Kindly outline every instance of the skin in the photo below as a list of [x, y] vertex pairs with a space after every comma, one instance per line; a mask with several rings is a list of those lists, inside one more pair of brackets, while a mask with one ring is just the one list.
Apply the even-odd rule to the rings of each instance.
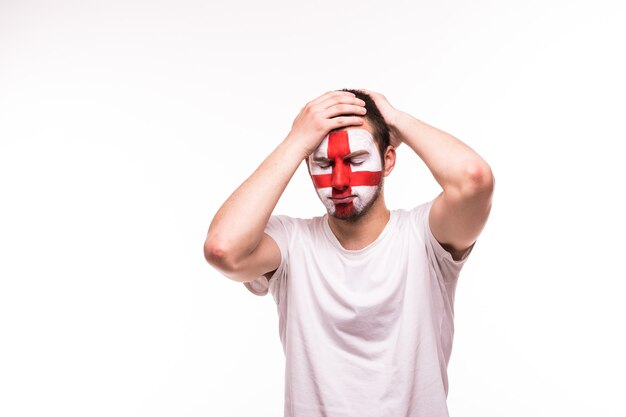
[[[389, 219], [390, 213], [386, 206], [384, 195], [384, 185], [380, 184], [381, 190], [377, 197], [371, 204], [368, 209], [355, 219], [343, 219], [332, 215], [328, 217], [329, 226], [344, 248], [350, 250], [356, 250], [361, 249], [373, 242], [383, 230]], [[384, 155], [383, 162], [384, 166], [382, 171], [383, 179], [391, 173], [395, 165], [396, 158], [395, 147], [389, 146], [386, 150]], [[367, 130], [373, 135], [374, 130], [369, 122], [366, 118], [364, 122], [359, 128]], [[334, 188], [341, 192], [346, 185], [340, 179], [338, 183], [333, 184]], [[351, 127], [338, 130], [349, 130]]]
[[[306, 104], [296, 118], [288, 135], [243, 184], [235, 190], [218, 211], [211, 222], [204, 247], [205, 258], [214, 267], [233, 280], [245, 282], [254, 280], [262, 275], [270, 276], [280, 264], [280, 251], [274, 240], [264, 233], [264, 229], [274, 208], [300, 163], [313, 153], [325, 136], [332, 130], [358, 127], [373, 131], [364, 117], [366, 111], [363, 102], [349, 92], [331, 91]], [[490, 210], [494, 181], [490, 168], [481, 157], [465, 144], [452, 136], [394, 108], [382, 94], [366, 91], [373, 98], [391, 130], [391, 144], [384, 152], [383, 177], [389, 175], [394, 168], [396, 157], [395, 148], [404, 142], [424, 161], [443, 190], [433, 203], [429, 220], [434, 237], [458, 260], [472, 245], [485, 225]], [[375, 240], [387, 224], [390, 215], [382, 191], [370, 208], [354, 222], [329, 216], [329, 226], [345, 249], [361, 249]], [[347, 114], [358, 116], [341, 116]]]
[[456, 259], [460, 259], [470, 248], [479, 236], [485, 225], [491, 209], [495, 180], [489, 165], [470, 147], [455, 137], [394, 108], [382, 94], [363, 90], [372, 97], [391, 129], [391, 144], [396, 147], [405, 142], [425, 163], [443, 190], [434, 201], [430, 212], [429, 223], [432, 233], [438, 241]]
[[[332, 137], [340, 131], [332, 132], [307, 159], [309, 172], [312, 178], [330, 178], [330, 181], [317, 184], [313, 181], [320, 199], [327, 209], [329, 215], [342, 219], [357, 221], [373, 204], [380, 193], [383, 184], [381, 157], [376, 143], [371, 133], [366, 129], [342, 129], [352, 137], [347, 142], [349, 147], [343, 147], [345, 136], [333, 142]], [[379, 180], [369, 177], [369, 173], [379, 173]], [[335, 148], [329, 149], [330, 143], [336, 143]], [[360, 176], [360, 172], [368, 173], [367, 177]]]

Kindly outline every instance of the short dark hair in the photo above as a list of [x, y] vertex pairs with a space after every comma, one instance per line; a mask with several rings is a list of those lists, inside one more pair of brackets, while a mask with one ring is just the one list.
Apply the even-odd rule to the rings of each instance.
[[385, 152], [390, 143], [390, 134], [389, 127], [383, 117], [371, 96], [361, 90], [351, 89], [343, 89], [340, 91], [344, 91], [352, 93], [358, 98], [364, 101], [367, 112], [365, 117], [370, 123], [374, 131], [373, 137], [377, 144], [382, 158], [384, 159]]

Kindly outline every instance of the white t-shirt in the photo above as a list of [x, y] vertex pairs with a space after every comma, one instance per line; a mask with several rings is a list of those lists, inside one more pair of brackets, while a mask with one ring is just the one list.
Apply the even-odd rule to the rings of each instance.
[[[454, 261], [435, 239], [429, 228], [428, 215], [432, 201], [409, 211], [392, 210], [389, 222], [376, 240], [362, 250], [345, 250], [330, 229], [326, 216], [309, 219], [297, 219], [284, 216], [272, 216], [265, 231], [275, 240], [281, 251], [281, 264], [268, 283], [278, 308], [280, 336], [286, 357], [285, 378], [285, 417], [406, 417], [448, 417], [446, 400], [448, 388], [447, 371], [453, 340], [453, 306], [455, 289], [459, 272], [469, 253], [461, 261]], [[245, 285], [251, 291], [262, 296], [268, 289], [267, 279], [261, 278]]]

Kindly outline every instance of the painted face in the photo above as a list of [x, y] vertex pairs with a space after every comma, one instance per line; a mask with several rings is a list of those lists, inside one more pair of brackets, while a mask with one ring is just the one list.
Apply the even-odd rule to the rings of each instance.
[[312, 179], [319, 197], [328, 210], [329, 214], [341, 219], [347, 219], [356, 218], [371, 206], [375, 200], [381, 187], [382, 169], [381, 157], [377, 145], [369, 132], [361, 129], [352, 129], [333, 132], [324, 138], [318, 147], [309, 158], [309, 166]]

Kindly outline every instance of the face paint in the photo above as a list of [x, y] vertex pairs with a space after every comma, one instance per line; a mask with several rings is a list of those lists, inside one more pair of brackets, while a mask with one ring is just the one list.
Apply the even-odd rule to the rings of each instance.
[[319, 197], [331, 215], [343, 219], [356, 218], [366, 210], [373, 202], [377, 196], [381, 185], [382, 171], [381, 157], [377, 146], [369, 132], [361, 129], [352, 129], [333, 132], [324, 138], [318, 147], [309, 158], [309, 166], [312, 179]]

